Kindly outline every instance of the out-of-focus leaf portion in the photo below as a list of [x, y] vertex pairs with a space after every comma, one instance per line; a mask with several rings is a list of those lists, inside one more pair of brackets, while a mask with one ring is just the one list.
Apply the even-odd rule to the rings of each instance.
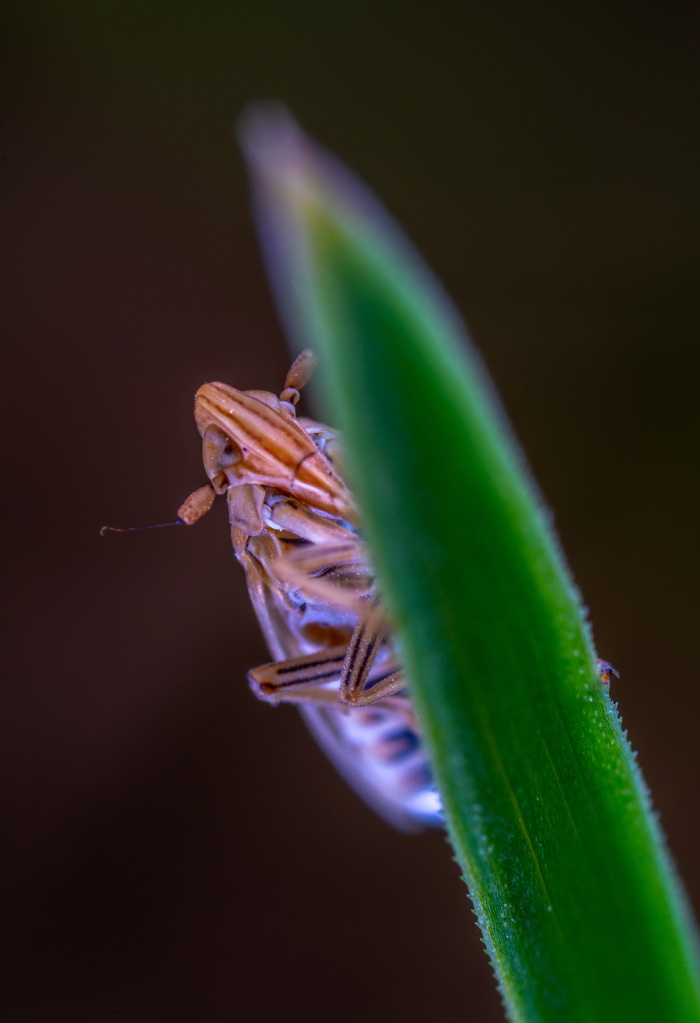
[[479, 361], [455, 312], [409, 245], [375, 200], [342, 166], [307, 140], [283, 111], [254, 110], [242, 128], [272, 278], [285, 321], [298, 346], [311, 345], [320, 354], [325, 412], [344, 432], [348, 462], [381, 583], [399, 637], [411, 688], [444, 802], [450, 835], [470, 891], [511, 1019], [587, 1023], [700, 1020], [697, 954], [693, 928], [614, 706], [595, 671], [595, 656], [582, 609], [541, 502]]

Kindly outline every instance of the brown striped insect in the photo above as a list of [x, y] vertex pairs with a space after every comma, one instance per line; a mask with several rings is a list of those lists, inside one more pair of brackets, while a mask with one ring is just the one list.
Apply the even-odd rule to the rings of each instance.
[[222, 383], [203, 384], [195, 398], [195, 422], [202, 438], [204, 467], [210, 482], [189, 496], [177, 512], [181, 521], [191, 525], [210, 509], [217, 495], [226, 497], [234, 554], [245, 570], [250, 597], [273, 660], [249, 672], [248, 677], [255, 696], [271, 703], [296, 703], [319, 743], [349, 782], [377, 811], [399, 828], [441, 823], [441, 807], [403, 677], [395, 643], [386, 624], [353, 499], [341, 475], [336, 433], [322, 424], [295, 415], [300, 389], [308, 382], [317, 360], [308, 349], [293, 362], [279, 397], [266, 391], [242, 391]]

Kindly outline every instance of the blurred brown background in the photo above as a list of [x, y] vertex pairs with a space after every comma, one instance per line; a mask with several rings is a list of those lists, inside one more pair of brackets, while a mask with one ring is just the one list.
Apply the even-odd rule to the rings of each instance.
[[6, 623], [2, 700], [3, 1018], [13, 1023], [214, 1020], [500, 1020], [501, 1012], [470, 908], [448, 848], [438, 833], [405, 838], [374, 818], [334, 774], [292, 710], [258, 705], [246, 689], [244, 671], [267, 658], [229, 545], [223, 508], [194, 528], [99, 539], [98, 526], [165, 520], [203, 478], [192, 414], [192, 393], [207, 379], [278, 390], [288, 362], [252, 229], [245, 176], [230, 128], [247, 101], [271, 97], [286, 101], [309, 131], [361, 173], [395, 213], [456, 299], [499, 387], [546, 496], [593, 619], [599, 649], [623, 674], [614, 690], [690, 894], [699, 906], [697, 614], [700, 260], [699, 15], [695, 5], [666, 2], [556, 5], [335, 2], [73, 2], [6, 0], [2, 33], [3, 316]]

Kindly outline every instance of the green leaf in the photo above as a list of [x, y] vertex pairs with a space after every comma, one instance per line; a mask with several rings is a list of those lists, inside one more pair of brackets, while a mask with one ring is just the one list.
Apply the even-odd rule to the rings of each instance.
[[692, 923], [619, 718], [595, 667], [595, 655], [585, 616], [542, 503], [497, 400], [457, 315], [417, 256], [372, 196], [335, 161], [312, 144], [283, 112], [268, 109], [252, 113], [241, 131], [253, 178], [273, 281], [288, 327], [300, 346], [312, 345], [320, 355], [325, 406], [342, 430], [355, 491], [444, 803], [449, 833], [470, 892], [511, 1020], [603, 1023], [700, 1020], [698, 957]]

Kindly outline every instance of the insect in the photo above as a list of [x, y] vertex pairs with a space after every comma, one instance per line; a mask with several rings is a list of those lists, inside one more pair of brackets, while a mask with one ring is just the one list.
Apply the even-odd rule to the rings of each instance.
[[401, 829], [442, 824], [441, 802], [434, 785], [392, 636], [386, 624], [353, 498], [342, 478], [336, 433], [324, 425], [296, 415], [296, 404], [317, 363], [314, 354], [307, 349], [293, 361], [280, 396], [264, 391], [242, 391], [222, 383], [205, 383], [195, 398], [195, 421], [203, 442], [204, 467], [210, 482], [190, 495], [178, 510], [179, 520], [192, 525], [210, 509], [217, 495], [226, 496], [234, 554], [245, 570], [249, 594], [273, 661], [249, 671], [250, 686], [262, 701], [296, 704], [322, 748], [354, 789], [381, 815]]
[[596, 662], [596, 669], [600, 679], [607, 687], [611, 683], [613, 676], [619, 679], [620, 675], [613, 665], [606, 661], [598, 658]]

